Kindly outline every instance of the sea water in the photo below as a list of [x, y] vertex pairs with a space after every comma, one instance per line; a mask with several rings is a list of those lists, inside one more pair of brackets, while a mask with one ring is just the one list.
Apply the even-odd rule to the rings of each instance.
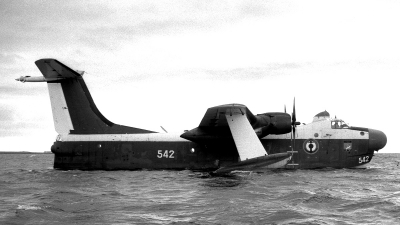
[[228, 176], [212, 176], [205, 172], [183, 171], [67, 171], [53, 170], [52, 165], [54, 156], [50, 154], [0, 154], [0, 224], [400, 224], [400, 154], [376, 154], [367, 169], [278, 170], [259, 173], [243, 172]]

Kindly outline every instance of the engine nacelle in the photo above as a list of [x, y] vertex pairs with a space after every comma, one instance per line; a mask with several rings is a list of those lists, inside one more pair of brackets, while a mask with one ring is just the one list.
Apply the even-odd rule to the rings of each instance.
[[254, 123], [252, 125], [258, 137], [261, 138], [266, 136], [270, 134], [285, 134], [291, 132], [291, 117], [289, 114], [280, 112], [273, 112], [271, 113], [259, 114], [255, 116], [258, 120]]

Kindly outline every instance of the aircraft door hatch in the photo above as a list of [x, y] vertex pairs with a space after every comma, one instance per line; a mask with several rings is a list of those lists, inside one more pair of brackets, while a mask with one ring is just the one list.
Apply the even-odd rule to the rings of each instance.
[[327, 142], [326, 155], [326, 160], [325, 160], [328, 164], [333, 162], [337, 162], [339, 160], [340, 152], [337, 147], [338, 142], [334, 140], [336, 139], [332, 139], [329, 137]]

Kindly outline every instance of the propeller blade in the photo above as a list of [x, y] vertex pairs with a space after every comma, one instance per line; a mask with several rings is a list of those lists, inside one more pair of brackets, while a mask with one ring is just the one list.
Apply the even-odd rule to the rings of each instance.
[[293, 151], [295, 151], [296, 147], [295, 146], [296, 134], [296, 130], [294, 127], [293, 132], [293, 146], [292, 144], [293, 148]]
[[295, 97], [293, 103], [292, 121], [292, 130], [291, 134], [292, 146], [292, 151], [296, 150], [295, 149], [296, 130], [296, 125], [300, 125], [300, 122], [297, 122], [296, 119], [295, 101]]
[[292, 121], [293, 125], [294, 125], [296, 121], [296, 117], [295, 104], [295, 99], [294, 97], [293, 108], [292, 117]]
[[295, 141], [296, 137], [296, 129], [294, 125], [293, 130], [293, 138]]
[[293, 154], [294, 149], [293, 142], [293, 130], [292, 128], [291, 135], [291, 146], [292, 150], [291, 148], [292, 152], [292, 156]]

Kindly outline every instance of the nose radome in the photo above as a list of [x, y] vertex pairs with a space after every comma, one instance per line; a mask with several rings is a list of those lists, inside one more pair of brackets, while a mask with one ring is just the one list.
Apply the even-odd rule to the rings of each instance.
[[381, 149], [385, 146], [387, 142], [387, 138], [385, 134], [381, 131], [372, 129], [369, 129], [369, 150], [373, 150], [377, 151]]

